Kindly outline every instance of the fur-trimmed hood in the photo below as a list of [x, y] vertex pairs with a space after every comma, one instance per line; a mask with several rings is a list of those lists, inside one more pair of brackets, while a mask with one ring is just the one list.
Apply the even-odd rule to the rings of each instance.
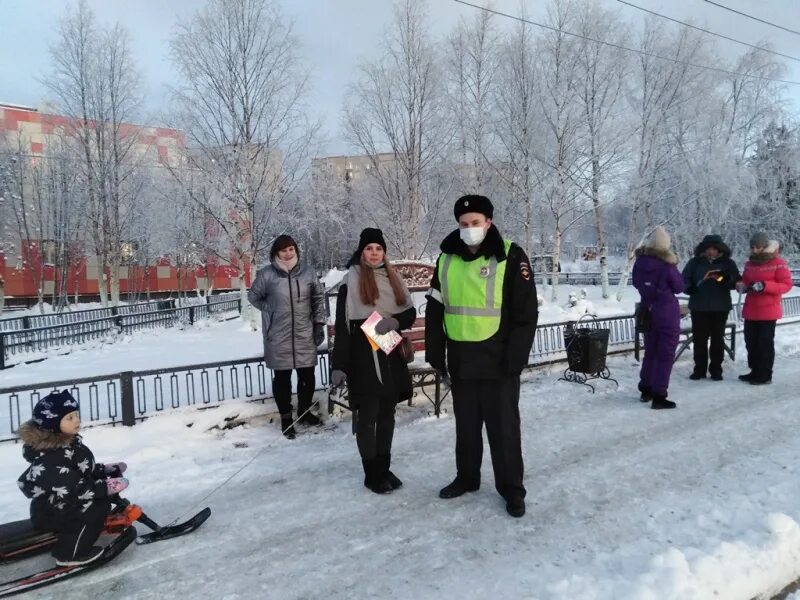
[[731, 251], [728, 245], [723, 242], [721, 237], [717, 235], [707, 235], [696, 247], [694, 253], [695, 256], [701, 256], [707, 248], [712, 247], [716, 248], [720, 253], [720, 258], [730, 258], [731, 254]]
[[642, 246], [637, 248], [634, 255], [638, 257], [643, 256], [652, 256], [661, 260], [669, 264], [676, 265], [679, 260], [673, 251], [669, 249], [664, 249], [659, 247], [649, 246]]
[[19, 435], [24, 445], [34, 451], [42, 451], [68, 447], [72, 445], [79, 436], [60, 432], [58, 433], [47, 431], [39, 428], [33, 420], [24, 423], [19, 430]]
[[778, 240], [770, 240], [764, 251], [759, 254], [751, 254], [749, 258], [750, 261], [756, 264], [763, 264], [779, 256], [780, 246]]
[[487, 258], [494, 256], [499, 262], [507, 259], [503, 238], [495, 225], [491, 224], [487, 233], [476, 254], [471, 254], [467, 246], [460, 237], [460, 230], [456, 229], [447, 236], [440, 245], [440, 248], [443, 253], [456, 255], [466, 259], [472, 258], [480, 256]]

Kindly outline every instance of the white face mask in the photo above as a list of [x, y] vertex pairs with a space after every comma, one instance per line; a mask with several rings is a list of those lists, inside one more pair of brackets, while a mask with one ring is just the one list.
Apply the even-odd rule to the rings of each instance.
[[470, 227], [460, 229], [460, 237], [465, 244], [469, 246], [476, 246], [482, 243], [486, 235], [486, 230], [482, 227]]

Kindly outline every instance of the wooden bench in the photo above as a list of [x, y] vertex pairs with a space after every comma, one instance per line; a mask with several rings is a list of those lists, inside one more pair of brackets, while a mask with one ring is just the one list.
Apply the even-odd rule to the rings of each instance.
[[[735, 361], [736, 349], [736, 323], [730, 322], [725, 325], [724, 347], [725, 351], [733, 362]], [[679, 343], [674, 360], [675, 363], [682, 354], [693, 342], [692, 327], [683, 327], [680, 331]], [[635, 359], [639, 361], [642, 348], [643, 348], [643, 333], [636, 327], [635, 334], [634, 351]]]

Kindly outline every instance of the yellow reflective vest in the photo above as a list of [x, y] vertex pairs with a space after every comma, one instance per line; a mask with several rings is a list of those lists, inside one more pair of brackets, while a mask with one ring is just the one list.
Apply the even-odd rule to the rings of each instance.
[[[504, 283], [507, 260], [498, 262], [496, 257], [479, 257], [471, 261], [466, 261], [456, 255], [443, 253], [438, 259], [438, 271], [444, 315], [444, 326], [447, 337], [452, 340], [462, 342], [478, 342], [490, 339], [499, 329], [500, 325]], [[507, 257], [512, 242], [504, 239], [505, 252]]]

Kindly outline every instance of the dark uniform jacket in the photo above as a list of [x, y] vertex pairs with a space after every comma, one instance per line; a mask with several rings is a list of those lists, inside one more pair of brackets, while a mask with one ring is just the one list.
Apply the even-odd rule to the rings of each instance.
[[[508, 261], [503, 284], [503, 295], [499, 330], [489, 339], [479, 342], [460, 342], [447, 339], [444, 328], [444, 305], [429, 294], [425, 317], [425, 345], [427, 362], [437, 370], [449, 370], [451, 378], [468, 379], [491, 379], [517, 375], [528, 365], [538, 319], [538, 301], [534, 279], [528, 258], [522, 248], [512, 242], [507, 257], [502, 237], [497, 228], [492, 224], [477, 254], [472, 254], [456, 230], [446, 237], [440, 247], [443, 254], [455, 254], [467, 262], [482, 256], [487, 258], [495, 256], [499, 262]], [[431, 284], [432, 290], [441, 291], [437, 264]]]

